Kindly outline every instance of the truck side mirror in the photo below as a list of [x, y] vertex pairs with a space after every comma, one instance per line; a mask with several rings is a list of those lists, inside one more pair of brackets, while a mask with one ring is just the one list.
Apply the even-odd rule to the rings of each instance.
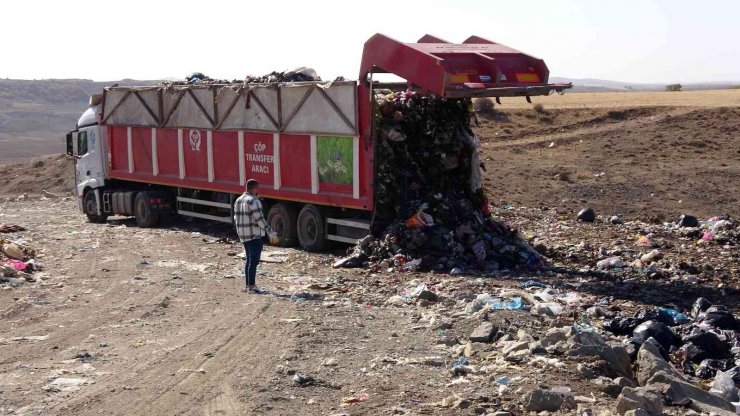
[[71, 156], [73, 156], [74, 151], [73, 140], [73, 134], [74, 133], [70, 132], [66, 134], [66, 153]]

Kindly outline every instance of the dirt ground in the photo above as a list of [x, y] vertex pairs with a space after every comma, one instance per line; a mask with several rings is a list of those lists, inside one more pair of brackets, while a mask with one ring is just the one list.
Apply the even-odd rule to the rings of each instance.
[[0, 185], [0, 197], [16, 197], [23, 194], [38, 195], [45, 191], [61, 195], [71, 195], [75, 187], [74, 178], [74, 164], [72, 159], [63, 154], [54, 154], [48, 156], [40, 157], [17, 163], [0, 164], [0, 177], [2, 181]]
[[[94, 414], [352, 414], [474, 414], [504, 410], [521, 415], [520, 395], [537, 385], [568, 386], [582, 405], [607, 414], [615, 399], [580, 377], [576, 368], [581, 359], [537, 356], [526, 362], [508, 362], [501, 354], [502, 344], [465, 343], [482, 316], [465, 312], [468, 300], [482, 293], [495, 293], [533, 278], [577, 295], [574, 316], [550, 318], [514, 311], [498, 311], [487, 317], [510, 339], [523, 331], [539, 337], [550, 327], [575, 325], [584, 308], [603, 298], [618, 310], [630, 311], [644, 304], [662, 304], [684, 309], [700, 294], [738, 311], [739, 252], [717, 244], [684, 246], [692, 239], [666, 229], [655, 233], [666, 256], [660, 266], [672, 277], [644, 282], [639, 272], [618, 276], [581, 272], [596, 261], [600, 245], [622, 238], [625, 253], [643, 251], [631, 237], [649, 225], [634, 222], [619, 226], [555, 220], [557, 212], [534, 209], [498, 209], [494, 215], [536, 236], [553, 251], [554, 271], [520, 275], [506, 273], [485, 277], [409, 273], [370, 273], [363, 270], [331, 269], [335, 253], [316, 255], [294, 250], [269, 248], [257, 279], [272, 295], [249, 295], [242, 292], [240, 248], [230, 227], [201, 222], [177, 221], [159, 229], [138, 229], [132, 219], [110, 219], [106, 225], [88, 224], [70, 200], [41, 198], [0, 204], [0, 222], [21, 225], [29, 230], [13, 235], [37, 250], [36, 259], [44, 264], [44, 271], [34, 273], [34, 282], [7, 280], [0, 292], [0, 409], [3, 414], [73, 415]], [[388, 303], [392, 296], [405, 293], [423, 281], [442, 296], [439, 302]], [[452, 375], [450, 367], [458, 354], [467, 354], [478, 368], [464, 378]], [[681, 261], [691, 261], [703, 270], [688, 281], [676, 265]], [[300, 387], [293, 381], [296, 371], [316, 378], [315, 385]], [[514, 379], [505, 386], [493, 382], [503, 376]], [[580, 240], [593, 244], [593, 248], [578, 248]]]
[[[242, 292], [242, 250], [229, 226], [177, 219], [157, 229], [139, 229], [131, 219], [113, 218], [103, 225], [87, 223], [71, 197], [42, 197], [42, 189], [62, 196], [72, 188], [72, 172], [68, 159], [53, 156], [0, 168], [0, 224], [18, 224], [28, 229], [0, 235], [33, 248], [44, 270], [0, 282], [0, 415], [128, 415], [132, 414], [255, 415], [313, 414], [322, 415], [419, 415], [528, 414], [521, 396], [539, 385], [570, 390], [576, 405], [559, 413], [613, 415], [616, 399], [612, 382], [584, 376], [583, 367], [611, 380], [616, 374], [595, 357], [571, 356], [559, 343], [546, 352], [536, 348], [552, 330], [598, 332], [611, 342], [627, 342], [604, 331], [609, 316], [626, 316], [653, 304], [687, 312], [699, 295], [740, 313], [740, 228], [736, 222], [705, 239], [701, 231], [660, 224], [688, 211], [703, 220], [721, 213], [737, 218], [740, 175], [737, 108], [637, 106], [629, 108], [510, 110], [479, 116], [485, 179], [493, 198], [495, 217], [520, 230], [548, 260], [549, 270], [459, 276], [330, 268], [345, 247], [322, 254], [308, 254], [299, 250], [268, 248], [257, 281], [272, 294], [250, 295]], [[534, 311], [470, 309], [479, 295], [513, 293], [528, 299], [541, 291], [532, 281], [547, 287], [565, 311], [553, 316]], [[487, 342], [470, 341], [471, 331], [489, 321], [498, 334]], [[599, 215], [594, 223], [575, 222], [574, 211], [592, 205]], [[601, 270], [596, 263], [617, 255], [631, 266], [617, 270]], [[412, 290], [423, 283], [438, 296], [432, 300], [413, 298]], [[670, 407], [666, 414], [692, 414], [684, 408]], [[644, 263], [639, 259], [657, 249], [660, 256]], [[625, 222], [613, 225], [608, 217], [618, 213]], [[531, 351], [514, 350], [532, 338]]]
[[538, 207], [556, 207], [571, 213], [590, 205], [600, 213], [649, 220], [674, 220], [683, 212], [705, 217], [726, 214], [736, 217], [740, 214], [740, 128], [737, 123], [740, 118], [740, 108], [650, 107], [610, 109], [588, 109], [502, 110], [479, 118], [477, 133], [482, 143], [482, 157], [487, 169], [486, 180], [494, 200], [503, 205]]

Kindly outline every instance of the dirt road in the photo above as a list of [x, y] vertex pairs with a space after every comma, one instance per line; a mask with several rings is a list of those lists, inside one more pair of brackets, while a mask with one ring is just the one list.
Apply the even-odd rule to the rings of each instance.
[[[342, 413], [341, 400], [366, 394], [373, 399], [352, 406], [352, 414], [381, 414], [396, 406], [441, 400], [446, 394], [433, 386], [445, 384], [446, 373], [433, 366], [387, 374], [373, 370], [372, 360], [385, 356], [430, 355], [435, 333], [427, 329], [407, 331], [408, 313], [405, 309], [380, 309], [362, 301], [363, 291], [373, 291], [372, 283], [354, 288], [358, 297], [354, 302], [341, 295], [347, 288], [323, 296], [321, 301], [290, 298], [300, 287], [329, 287], [342, 275], [326, 267], [326, 258], [289, 250], [289, 263], [265, 263], [258, 280], [275, 294], [259, 296], [242, 293], [241, 260], [232, 255], [241, 251], [230, 230], [206, 224], [176, 224], [170, 229], [137, 229], [131, 220], [111, 221], [105, 226], [86, 223], [72, 202], [45, 201], [4, 204], [0, 210], [0, 222], [21, 224], [33, 230], [24, 237], [39, 249], [38, 259], [46, 265], [37, 283], [3, 287], [0, 298], [0, 413], [54, 415], [206, 414], [219, 415], [313, 413], [318, 414]], [[302, 388], [291, 381], [295, 370], [320, 379], [320, 385]]]

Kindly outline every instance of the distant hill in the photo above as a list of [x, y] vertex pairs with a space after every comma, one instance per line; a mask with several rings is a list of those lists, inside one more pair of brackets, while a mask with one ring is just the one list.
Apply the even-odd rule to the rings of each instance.
[[121, 85], [155, 85], [160, 81], [146, 81], [128, 80], [105, 82], [96, 82], [89, 80], [75, 79], [25, 80], [0, 79], [0, 163], [23, 160], [42, 155], [64, 152], [64, 136], [74, 128], [82, 112], [87, 108], [90, 95], [101, 93], [104, 87], [117, 83]]
[[153, 85], [159, 81], [145, 81], [127, 80], [107, 82], [98, 82], [80, 79], [22, 80], [0, 79], [0, 135], [7, 134], [39, 135], [43, 137], [56, 136], [72, 129], [81, 113], [86, 109], [90, 95], [102, 92], [104, 87], [116, 83], [120, 85]]
[[[569, 92], [577, 93], [580, 92], [624, 92], [647, 91], [663, 91], [668, 83], [632, 83], [616, 81], [587, 78], [583, 79], [560, 77], [550, 77], [550, 82], [555, 83], [573, 83], [574, 87]], [[689, 83], [681, 83], [684, 90], [696, 90], [719, 89], [736, 88], [740, 86], [740, 82], [720, 81], [715, 82]]]

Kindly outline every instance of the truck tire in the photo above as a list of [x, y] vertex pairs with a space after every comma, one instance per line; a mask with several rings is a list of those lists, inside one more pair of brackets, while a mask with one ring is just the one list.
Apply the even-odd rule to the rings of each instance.
[[158, 213], [153, 213], [149, 205], [149, 196], [147, 192], [140, 192], [135, 196], [134, 207], [134, 215], [138, 226], [144, 228], [151, 228], [156, 226], [159, 222], [160, 217]]
[[319, 209], [315, 205], [307, 204], [301, 210], [298, 216], [297, 225], [297, 234], [300, 245], [307, 251], [314, 252], [323, 250], [326, 246], [326, 227], [325, 220]]
[[84, 211], [89, 221], [93, 223], [103, 223], [107, 220], [108, 216], [107, 214], [98, 215], [98, 206], [94, 190], [90, 190], [85, 193], [83, 200]]
[[277, 246], [284, 247], [290, 247], [294, 246], [297, 240], [297, 210], [292, 206], [282, 203], [277, 203], [269, 209], [267, 217], [267, 222], [272, 230], [278, 235], [279, 239]]

